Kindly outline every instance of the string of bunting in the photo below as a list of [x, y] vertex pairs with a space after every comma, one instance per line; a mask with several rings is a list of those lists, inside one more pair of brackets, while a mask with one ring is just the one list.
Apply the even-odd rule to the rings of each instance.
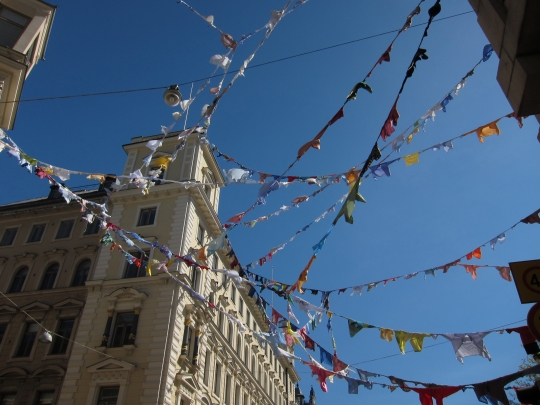
[[[473, 130], [436, 144], [425, 149], [406, 156], [399, 157], [389, 162], [383, 162], [369, 167], [370, 172], [365, 175], [364, 178], [371, 176], [376, 180], [381, 177], [391, 177], [389, 165], [403, 159], [407, 166], [418, 163], [420, 154], [430, 150], [436, 151], [442, 148], [447, 152], [453, 148], [453, 141], [471, 134], [476, 133], [480, 141], [483, 143], [483, 138], [495, 134], [500, 134], [497, 124], [501, 119], [506, 118], [515, 117], [514, 113], [510, 113]], [[307, 231], [313, 224], [318, 222], [322, 219], [347, 197], [347, 193], [321, 215], [299, 230], [286, 242], [278, 246], [271, 249], [269, 253], [255, 261], [247, 265], [246, 269], [262, 266], [267, 262], [272, 260], [274, 255], [279, 251], [283, 250], [288, 243], [293, 241], [296, 236], [301, 233]], [[291, 206], [282, 206], [279, 210], [274, 213], [267, 216], [260, 217], [252, 221], [243, 222], [244, 226], [254, 227], [257, 222], [268, 220], [271, 216], [276, 216], [285, 211], [289, 210]], [[305, 196], [300, 196], [293, 200], [293, 206], [297, 206], [298, 203], [306, 201], [310, 198]], [[327, 238], [323, 238], [323, 240], [314, 246], [314, 250], [320, 250]], [[324, 190], [324, 187], [311, 195], [315, 195]], [[229, 227], [231, 229], [240, 224], [235, 224]], [[520, 129], [522, 126], [521, 120], [519, 121]]]
[[[333, 382], [334, 376], [347, 382], [349, 394], [358, 394], [358, 387], [363, 386], [370, 390], [376, 385], [387, 388], [392, 392], [399, 387], [405, 392], [418, 392], [422, 405], [427, 398], [434, 398], [439, 400], [460, 390], [473, 389], [481, 402], [492, 403], [507, 401], [505, 385], [523, 376], [540, 372], [540, 365], [491, 380], [478, 383], [464, 384], [457, 386], [450, 386], [403, 379], [393, 376], [376, 373], [353, 367], [338, 358], [335, 342], [332, 336], [333, 354], [325, 349], [309, 336], [309, 325], [317, 322], [311, 322], [302, 328], [292, 325], [289, 318], [296, 319], [289, 306], [287, 322], [283, 329], [283, 334], [276, 333], [279, 321], [286, 318], [270, 305], [272, 312], [272, 320], [270, 324], [271, 334], [255, 333], [260, 343], [264, 338], [278, 356], [285, 354], [289, 358], [298, 360], [309, 367], [324, 392], [328, 391], [326, 380]], [[503, 329], [504, 327], [523, 321], [518, 321], [482, 332], [463, 334], [441, 334], [452, 343], [457, 358], [461, 361], [463, 357], [473, 356], [477, 355], [489, 358], [489, 354], [483, 342], [483, 337], [492, 332], [505, 333], [518, 333], [528, 353], [538, 353], [540, 349], [526, 326]], [[402, 352], [408, 340], [415, 351], [422, 346], [423, 338], [407, 332], [397, 331], [396, 339]], [[299, 344], [309, 357], [309, 362], [279, 348], [277, 342], [292, 348], [295, 344]], [[308, 353], [307, 349], [314, 351], [316, 345], [320, 349], [320, 364]], [[389, 379], [390, 384], [371, 381], [369, 377], [385, 377]], [[416, 388], [408, 386], [409, 382], [416, 386], [422, 385], [426, 388]], [[331, 328], [331, 320], [332, 314], [327, 312], [329, 316], [329, 321], [327, 327]], [[358, 373], [359, 378], [353, 378], [349, 375], [354, 372]], [[323, 364], [329, 365], [331, 369], [324, 368]]]
[[[395, 131], [393, 127], [397, 125], [399, 114], [397, 110], [397, 103], [407, 81], [413, 74], [418, 61], [427, 59], [426, 50], [421, 48], [424, 39], [428, 34], [429, 28], [435, 16], [439, 14], [441, 10], [440, 0], [436, 0], [435, 4], [428, 10], [429, 19], [417, 49], [410, 65], [407, 70], [399, 92], [388, 116], [364, 164], [362, 169], [358, 172], [351, 173], [352, 175], [350, 192], [328, 231], [314, 247], [314, 252], [304, 269], [300, 273], [297, 280], [288, 292], [295, 291], [297, 288], [301, 293], [303, 284], [307, 281], [310, 268], [340, 218], [344, 215], [346, 223], [353, 224], [354, 220], [352, 215], [357, 202], [367, 202], [358, 191], [364, 175], [375, 160], [379, 160], [382, 156], [378, 146], [378, 141], [380, 137], [384, 141]], [[417, 13], [415, 9], [412, 14]], [[419, 13], [419, 5], [417, 8]]]
[[[259, 191], [257, 200], [246, 210], [233, 216], [226, 223], [233, 224], [240, 222], [246, 214], [254, 209], [258, 205], [265, 204], [267, 196], [273, 191], [277, 190], [280, 186], [280, 181], [310, 148], [320, 149], [320, 140], [328, 128], [344, 116], [344, 106], [351, 100], [355, 100], [358, 90], [364, 89], [372, 93], [372, 89], [365, 81], [368, 76], [362, 81], [358, 83], [349, 94], [341, 107], [338, 111], [315, 137], [315, 138], [302, 146], [299, 150], [296, 158], [288, 167], [284, 172], [272, 181], [268, 183], [264, 183]], [[377, 64], [382, 64], [383, 61], [390, 61], [390, 52], [394, 42], [401, 33], [407, 30], [412, 23], [412, 19], [414, 15], [419, 14], [420, 9], [418, 5], [413, 12], [409, 15], [403, 28], [399, 31], [389, 47], [371, 70], [368, 75], [370, 75]], [[421, 0], [419, 4], [421, 3], [425, 0]]]
[[[434, 121], [437, 111], [447, 112], [446, 107], [465, 86], [467, 79], [475, 73], [476, 67], [489, 59], [493, 51], [492, 47], [489, 44], [484, 47], [482, 57], [455, 86], [424, 114], [408, 127], [395, 139], [391, 143], [384, 146], [380, 151], [384, 150], [391, 145], [393, 150], [399, 151], [404, 142], [411, 143], [415, 134], [421, 129], [425, 132], [426, 123], [430, 120]], [[227, 162], [231, 162], [235, 164], [242, 170], [230, 169], [224, 173], [228, 183], [249, 184], [263, 183], [269, 178], [274, 180], [278, 180], [280, 176], [252, 169], [236, 160], [235, 158], [221, 152], [217, 146], [213, 144], [211, 148], [217, 157], [221, 157]], [[356, 165], [347, 172], [336, 174], [315, 175], [307, 176], [286, 176], [286, 180], [285, 184], [296, 182], [304, 182], [310, 184], [325, 184], [336, 179], [347, 175], [361, 165]], [[259, 177], [258, 182], [250, 178], [256, 173]], [[411, 128], [415, 128], [406, 138], [405, 135]]]
[[[386, 286], [388, 282], [395, 281], [399, 279], [408, 280], [420, 274], [424, 273], [424, 278], [428, 275], [435, 276], [436, 271], [448, 272], [450, 268], [458, 265], [463, 266], [467, 273], [471, 274], [471, 276], [475, 281], [477, 277], [477, 269], [484, 267], [492, 267], [497, 268], [502, 278], [508, 281], [511, 281], [508, 267], [504, 266], [478, 265], [459, 263], [464, 259], [469, 260], [482, 258], [482, 249], [488, 245], [494, 250], [497, 244], [501, 244], [505, 241], [507, 237], [506, 233], [514, 228], [521, 223], [530, 224], [540, 224], [539, 209], [514, 224], [488, 241], [466, 254], [449, 263], [444, 264], [427, 270], [420, 271], [354, 286], [350, 286], [329, 290], [306, 288], [299, 289], [299, 292], [303, 293], [307, 291], [314, 295], [323, 294], [323, 301], [328, 300], [329, 294], [336, 291], [340, 294], [345, 293], [348, 289], [352, 289], [352, 295], [356, 294], [361, 295], [363, 288], [367, 288], [368, 292], [380, 284]], [[256, 282], [262, 282], [262, 287], [267, 288], [279, 295], [286, 296], [292, 291], [292, 285], [275, 280], [271, 280], [266, 277], [251, 271], [248, 266], [243, 271]]]

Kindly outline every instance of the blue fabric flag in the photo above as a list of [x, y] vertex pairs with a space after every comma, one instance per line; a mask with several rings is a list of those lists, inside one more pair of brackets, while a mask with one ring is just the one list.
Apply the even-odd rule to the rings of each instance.
[[323, 364], [327, 364], [331, 366], [333, 366], [332, 357], [331, 353], [327, 351], [320, 346], [319, 345], [320, 353], [320, 363]]

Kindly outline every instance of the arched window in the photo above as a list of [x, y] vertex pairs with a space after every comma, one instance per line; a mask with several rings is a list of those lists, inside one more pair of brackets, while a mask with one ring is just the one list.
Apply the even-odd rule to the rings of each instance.
[[75, 274], [73, 279], [72, 286], [82, 286], [84, 285], [89, 273], [91, 265], [91, 261], [89, 259], [85, 259], [79, 263], [75, 272]]
[[248, 346], [245, 346], [244, 353], [244, 361], [246, 365], [247, 367], [248, 365], [249, 359], [249, 355]]
[[9, 289], [9, 293], [16, 293], [21, 291], [24, 284], [27, 276], [28, 274], [28, 267], [24, 267], [18, 270], [12, 282], [11, 288]]
[[260, 364], [259, 363], [258, 372], [258, 380], [261, 385], [263, 384], [262, 377], [262, 368]]
[[236, 341], [236, 350], [239, 357], [241, 358], [241, 337], [242, 336], [238, 335]]
[[52, 289], [54, 285], [54, 283], [56, 279], [59, 268], [59, 264], [58, 263], [54, 263], [50, 265], [49, 266], [45, 272], [41, 285], [40, 290], [45, 290]]
[[253, 355], [251, 363], [251, 370], [253, 374], [255, 374], [256, 368], [255, 358]]
[[231, 324], [228, 325], [228, 330], [227, 339], [232, 348], [234, 349], [233, 332], [234, 332], [233, 325]]

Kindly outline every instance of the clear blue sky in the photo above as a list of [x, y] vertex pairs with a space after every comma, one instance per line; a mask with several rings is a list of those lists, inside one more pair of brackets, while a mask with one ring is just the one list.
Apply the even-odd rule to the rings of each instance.
[[[488, 138], [482, 146], [474, 135], [454, 142], [454, 150], [422, 153], [419, 164], [407, 168], [402, 160], [391, 166], [392, 177], [365, 181], [360, 190], [368, 204], [357, 205], [352, 226], [340, 220], [311, 269], [307, 288], [331, 289], [374, 281], [443, 265], [476, 248], [540, 206], [537, 121], [530, 117], [521, 131], [513, 119], [500, 121], [501, 135]], [[45, 60], [38, 64], [25, 83], [22, 99], [168, 85], [206, 77], [214, 67], [207, 62], [212, 55], [225, 52], [217, 33], [177, 2], [59, 2]], [[293, 160], [299, 147], [312, 138], [335, 113], [354, 84], [361, 80], [386, 48], [394, 34], [388, 35], [246, 71], [220, 103], [209, 131], [210, 141], [245, 165], [261, 171], [280, 174]], [[12, 136], [29, 155], [68, 169], [120, 174], [125, 156], [121, 146], [132, 137], [159, 134], [160, 125], [170, 125], [172, 109], [164, 104], [159, 91], [21, 104]], [[494, 269], [480, 269], [474, 282], [461, 266], [435, 278], [398, 281], [356, 297], [331, 295], [331, 310], [366, 323], [410, 331], [440, 333], [481, 331], [526, 318], [528, 307], [520, 304], [514, 284], [502, 280]], [[407, 379], [453, 385], [487, 380], [516, 371], [525, 353], [517, 335], [489, 335], [485, 341], [493, 361], [473, 356], [460, 365], [449, 343], [401, 356], [396, 343], [381, 341], [376, 330], [364, 330], [351, 339], [345, 321], [337, 318], [332, 321], [339, 355], [346, 363], [357, 363], [396, 354], [400, 355], [358, 365], [368, 370]], [[396, 41], [390, 62], [378, 67], [369, 81], [374, 93], [360, 92], [358, 99], [345, 106], [345, 117], [327, 131], [320, 151], [310, 150], [290, 174], [309, 175], [342, 172], [364, 160], [389, 111], [424, 28], [411, 28]], [[281, 22], [251, 63], [256, 64], [399, 28], [417, 0], [310, 1]], [[401, 96], [396, 136], [442, 98], [479, 59], [486, 41], [473, 13], [433, 24], [424, 45], [430, 60], [420, 62]], [[496, 55], [479, 67], [461, 92], [411, 144], [403, 146], [401, 155], [412, 153], [475, 128], [512, 111], [496, 80], [498, 60]], [[238, 227], [229, 236], [242, 263], [247, 264], [268, 253], [331, 206], [347, 190], [342, 182], [297, 208], [252, 228]], [[280, 8], [285, 1], [191, 1], [202, 14], [214, 14], [216, 25], [237, 38], [267, 23], [271, 10]], [[298, 237], [269, 264], [255, 270], [281, 281], [293, 283], [311, 256], [311, 247], [321, 239], [334, 217], [334, 213]], [[298, 365], [305, 394], [313, 383], [320, 404], [389, 401], [418, 405], [418, 395], [375, 387], [371, 392], [361, 388], [358, 396], [348, 395], [345, 381], [329, 383], [329, 393], [323, 394], [306, 366]], [[538, 258], [539, 225], [520, 225], [508, 233], [506, 242], [492, 251], [484, 248], [481, 263], [498, 265]], [[0, 164], [5, 182], [0, 204], [48, 194], [48, 183], [22, 170], [4, 152]], [[223, 188], [220, 211], [222, 221], [245, 209], [256, 199], [259, 186], [233, 185]], [[275, 192], [247, 220], [271, 213], [298, 196], [312, 193], [316, 186], [295, 184]], [[466, 0], [443, 0], [440, 18], [472, 10]], [[237, 68], [259, 41], [260, 35], [239, 48], [232, 68]], [[478, 403], [472, 390], [449, 397], [445, 404]], [[325, 321], [312, 336], [327, 349], [332, 348]], [[193, 106], [193, 119], [212, 96], [205, 91]], [[425, 22], [432, 1], [426, 1], [414, 22]], [[274, 299], [277, 309], [286, 314], [285, 301]], [[67, 184], [73, 186], [89, 182], [81, 176]], [[305, 295], [306, 299], [318, 305], [321, 296]], [[307, 318], [296, 308], [295, 313], [303, 323]], [[426, 339], [425, 346], [444, 341]], [[189, 95], [189, 84], [180, 89]]]

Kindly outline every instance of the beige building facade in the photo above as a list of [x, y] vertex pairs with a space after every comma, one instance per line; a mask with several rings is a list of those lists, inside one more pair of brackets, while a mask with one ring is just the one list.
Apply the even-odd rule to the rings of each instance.
[[[293, 400], [293, 384], [299, 379], [293, 366], [283, 359], [277, 360], [268, 347], [262, 349], [249, 332], [243, 333], [221, 313], [194, 299], [165, 272], [156, 272], [150, 276], [140, 269], [133, 272], [121, 252], [102, 248], [91, 279], [87, 282], [88, 296], [76, 340], [103, 353], [94, 352], [79, 346], [73, 350], [58, 404], [207, 404], [247, 405], [258, 404], [284, 404]], [[220, 188], [224, 181], [216, 161], [207, 145], [199, 141], [199, 132], [188, 136], [184, 147], [161, 175], [162, 180], [196, 181], [207, 185], [187, 188], [180, 184], [164, 182], [151, 188], [146, 195], [132, 185], [111, 195], [111, 222], [121, 228], [135, 232], [146, 240], [165, 245], [173, 252], [184, 256], [221, 234], [221, 225], [217, 216]], [[237, 290], [233, 282], [221, 274], [176, 263], [169, 267], [170, 273], [253, 330], [267, 329], [262, 311], [247, 294], [248, 290]], [[128, 175], [141, 167], [143, 175], [154, 168], [153, 162], [169, 158], [174, 153], [178, 134], [172, 133], [166, 138], [148, 168], [143, 167], [143, 160], [151, 151], [145, 146], [148, 141], [161, 139], [162, 135], [134, 139], [124, 147], [127, 157], [123, 174]], [[230, 261], [224, 249], [209, 257], [204, 263], [211, 268], [225, 268]], [[161, 252], [139, 243], [150, 259], [167, 260]], [[137, 256], [137, 250], [131, 248], [130, 253]]]
[[[80, 207], [73, 203], [68, 205], [58, 192], [58, 187], [53, 186], [48, 197], [0, 206], [0, 289], [7, 298], [0, 297], [0, 404], [56, 404], [73, 345], [69, 340], [54, 337], [52, 343], [42, 343], [37, 338], [47, 330], [72, 339], [79, 325], [87, 294], [85, 283], [97, 258], [99, 247], [99, 226], [80, 220]], [[103, 190], [78, 193], [85, 199], [101, 203], [106, 195]]]

